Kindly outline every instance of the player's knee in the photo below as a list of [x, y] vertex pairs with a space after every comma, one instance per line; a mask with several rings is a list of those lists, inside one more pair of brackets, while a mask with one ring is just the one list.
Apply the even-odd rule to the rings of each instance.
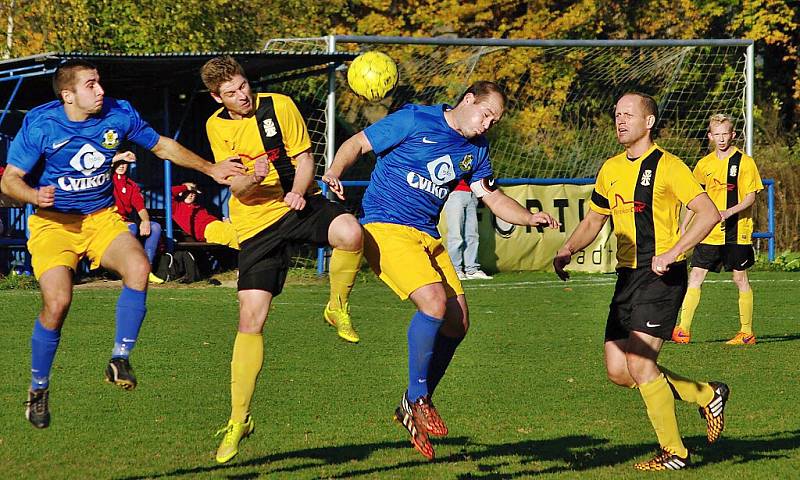
[[122, 272], [121, 271], [123, 282], [132, 288], [138, 289], [142, 289], [146, 286], [147, 278], [151, 271], [151, 267], [146, 257], [142, 254], [133, 256], [127, 261]]
[[49, 296], [43, 303], [43, 319], [46, 323], [42, 323], [47, 327], [51, 324], [59, 324], [66, 316], [70, 307], [72, 298], [68, 292]]
[[151, 236], [158, 237], [160, 237], [162, 232], [162, 228], [160, 224], [156, 222], [151, 221], [150, 224], [151, 232]]
[[356, 218], [349, 214], [345, 214], [336, 218], [329, 234], [330, 243], [332, 247], [348, 251], [357, 251], [362, 249], [363, 243], [363, 231], [361, 226]]
[[748, 277], [746, 271], [740, 271], [734, 270], [732, 277], [733, 281], [739, 288], [739, 290], [746, 290], [750, 288]]
[[434, 295], [426, 298], [420, 303], [419, 308], [422, 312], [435, 318], [444, 319], [446, 314], [446, 303], [444, 297], [440, 298]]
[[238, 330], [243, 333], [261, 333], [267, 318], [268, 313], [267, 309], [260, 305], [243, 305], [240, 306], [239, 323]]
[[614, 367], [609, 366], [607, 369], [607, 377], [610, 382], [616, 385], [626, 387], [630, 387], [633, 382], [626, 368], [620, 366]]

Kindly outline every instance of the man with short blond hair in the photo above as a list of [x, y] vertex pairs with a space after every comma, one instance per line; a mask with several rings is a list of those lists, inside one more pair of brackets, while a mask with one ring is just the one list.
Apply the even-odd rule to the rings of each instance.
[[[732, 144], [736, 136], [732, 118], [724, 114], [715, 114], [709, 120], [708, 140], [715, 149], [699, 161], [694, 170], [694, 175], [704, 188], [718, 209], [722, 222], [714, 227], [707, 237], [695, 247], [692, 258], [687, 291], [682, 307], [680, 323], [673, 331], [672, 339], [679, 344], [689, 343], [691, 338], [691, 326], [701, 295], [701, 287], [709, 271], [720, 272], [723, 267], [731, 272], [739, 293], [738, 299], [740, 326], [738, 333], [726, 343], [730, 345], [752, 345], [757, 342], [753, 329], [753, 294], [746, 270], [755, 263], [752, 241], [753, 226], [752, 209], [757, 193], [764, 189], [755, 161]], [[689, 211], [682, 222], [681, 231], [685, 231], [692, 221], [694, 212]]]

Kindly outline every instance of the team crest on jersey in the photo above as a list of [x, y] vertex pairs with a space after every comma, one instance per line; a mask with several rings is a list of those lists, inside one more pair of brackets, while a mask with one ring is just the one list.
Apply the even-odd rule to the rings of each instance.
[[731, 165], [729, 174], [732, 178], [733, 177], [737, 176], [738, 170], [737, 165]]
[[471, 169], [473, 161], [473, 155], [471, 154], [466, 154], [462, 160], [459, 164], [460, 169], [463, 171], [467, 171]]
[[277, 130], [275, 125], [272, 119], [268, 118], [262, 122], [262, 126], [265, 134], [268, 137], [272, 137], [277, 134]]
[[119, 136], [114, 129], [109, 129], [104, 131], [101, 144], [104, 148], [111, 149], [116, 148], [119, 144]]
[[640, 183], [643, 186], [650, 186], [652, 177], [652, 170], [647, 169], [643, 172]]

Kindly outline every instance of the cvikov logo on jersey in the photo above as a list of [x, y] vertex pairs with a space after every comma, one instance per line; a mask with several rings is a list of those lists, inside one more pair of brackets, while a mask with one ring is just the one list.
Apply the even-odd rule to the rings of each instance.
[[445, 155], [427, 163], [427, 168], [430, 178], [427, 178], [415, 172], [408, 172], [407, 177], [407, 182], [409, 186], [430, 193], [440, 199], [444, 199], [449, 192], [448, 188], [442, 186], [455, 179], [456, 175], [451, 159], [449, 155]]
[[87, 143], [72, 157], [69, 163], [71, 167], [85, 176], [83, 177], [73, 177], [67, 176], [58, 178], [58, 183], [60, 188], [65, 191], [82, 191], [98, 187], [103, 185], [111, 179], [111, 172], [107, 171], [98, 175], [93, 175], [95, 171], [102, 167], [106, 160], [105, 156], [91, 145]]

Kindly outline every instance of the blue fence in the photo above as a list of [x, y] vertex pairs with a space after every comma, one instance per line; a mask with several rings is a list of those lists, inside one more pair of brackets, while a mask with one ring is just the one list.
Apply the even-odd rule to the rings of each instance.
[[[505, 178], [496, 180], [496, 184], [503, 186], [532, 185], [560, 185], [564, 184], [583, 185], [590, 185], [596, 183], [594, 178]], [[775, 256], [774, 193], [774, 179], [764, 179], [763, 183], [767, 190], [768, 200], [768, 231], [764, 232], [753, 232], [753, 238], [763, 238], [768, 239], [768, 258], [770, 262], [774, 260]], [[326, 270], [325, 259], [326, 249], [320, 248], [318, 254], [318, 274], [322, 275]], [[341, 181], [343, 187], [358, 187], [365, 188], [369, 185], [369, 181]], [[323, 191], [327, 190], [326, 185], [323, 185]]]
[[[29, 205], [23, 208], [6, 208], [2, 219], [5, 224], [7, 231], [25, 232], [25, 238], [20, 237], [0, 237], [0, 248], [14, 249], [11, 257], [11, 262], [22, 266], [24, 270], [30, 271], [30, 258], [25, 246], [25, 239], [27, 235], [27, 217], [33, 213], [33, 208]], [[768, 261], [774, 261], [775, 255], [774, 188], [774, 179], [764, 179], [763, 183], [767, 190], [768, 218], [768, 231], [753, 232], [753, 238], [768, 240]], [[558, 185], [562, 184], [589, 185], [594, 183], [594, 178], [571, 178], [567, 179], [557, 178], [525, 178], [515, 179], [497, 179], [496, 183], [501, 186], [530, 185]], [[167, 206], [162, 192], [150, 192], [147, 196], [148, 208], [162, 208]], [[326, 249], [320, 247], [318, 251], [317, 264], [317, 271], [321, 276], [326, 270]], [[342, 181], [343, 186], [367, 188], [369, 181]], [[224, 205], [227, 198], [228, 189], [223, 189], [219, 196], [213, 200]], [[321, 184], [323, 192], [327, 192], [327, 185]]]

